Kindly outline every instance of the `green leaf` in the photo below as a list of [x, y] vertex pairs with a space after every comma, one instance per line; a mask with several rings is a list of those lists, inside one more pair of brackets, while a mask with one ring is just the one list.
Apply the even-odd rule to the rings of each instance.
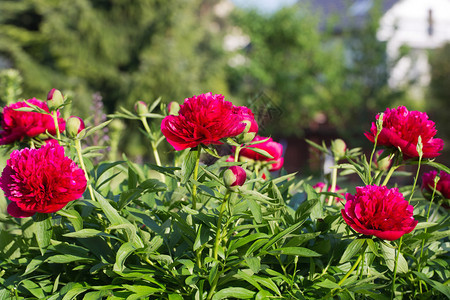
[[[388, 268], [392, 271], [394, 270], [396, 251], [396, 250], [382, 242], [381, 245], [381, 252], [384, 259]], [[398, 258], [397, 272], [402, 273], [407, 273], [408, 271], [408, 265], [406, 260], [400, 252]]]
[[49, 246], [50, 242], [53, 232], [52, 223], [50, 214], [43, 214], [39, 213], [36, 215], [35, 228], [35, 233], [37, 241], [41, 254], [44, 255], [48, 246]]
[[147, 179], [138, 186], [138, 188], [143, 190], [146, 193], [151, 193], [165, 191], [167, 190], [167, 188], [166, 184], [162, 182], [157, 179]]
[[134, 243], [128, 242], [122, 245], [117, 252], [116, 257], [116, 261], [114, 265], [113, 270], [117, 272], [118, 271], [120, 272], [124, 270], [124, 264], [127, 257], [129, 257], [135, 250], [140, 249], [133, 244]]
[[73, 226], [75, 231], [78, 231], [82, 229], [83, 227], [83, 220], [80, 215], [76, 210], [73, 209], [69, 210], [61, 210], [56, 213], [58, 214], [65, 217], [69, 219]]
[[252, 272], [256, 274], [260, 271], [261, 265], [260, 258], [258, 257], [253, 257], [249, 256], [251, 257], [244, 257], [245, 261], [249, 267], [252, 271]]
[[303, 223], [303, 221], [301, 222], [299, 222], [289, 227], [281, 232], [275, 236], [272, 237], [262, 249], [262, 251], [266, 250], [267, 249], [274, 244], [299, 228]]
[[95, 229], [88, 228], [77, 231], [65, 234], [63, 236], [67, 237], [76, 238], [88, 238], [96, 236], [103, 236], [113, 238], [117, 238], [114, 236]]
[[102, 175], [108, 170], [116, 166], [125, 162], [126, 161], [116, 161], [114, 162], [109, 162], [111, 163], [106, 162], [102, 163], [98, 166], [96, 174], [96, 178], [100, 178], [101, 174]]
[[436, 225], [438, 225], [438, 223], [428, 222], [419, 222], [415, 228], [414, 230], [422, 229], [432, 227]]
[[328, 289], [341, 289], [341, 286], [340, 286], [336, 283], [328, 279], [326, 279], [323, 281], [315, 284], [315, 286], [316, 286]]
[[253, 298], [256, 293], [256, 292], [244, 288], [238, 287], [228, 287], [217, 292], [212, 298], [212, 300], [219, 300], [227, 298], [238, 299], [249, 299]]
[[81, 135], [84, 139], [85, 138], [102, 129], [108, 125], [112, 120], [108, 120], [94, 127], [89, 127], [84, 129], [84, 135], [83, 132], [80, 132], [80, 137]]
[[65, 254], [67, 255], [54, 255], [49, 257], [46, 261], [46, 262], [51, 263], [68, 263], [72, 262], [79, 261], [93, 260], [93, 258], [86, 257], [82, 257], [73, 255]]
[[192, 148], [187, 154], [185, 158], [182, 163], [181, 170], [181, 183], [184, 184], [188, 182], [192, 173], [194, 172], [194, 170], [198, 157], [198, 155], [200, 150], [196, 148]]
[[302, 247], [282, 247], [284, 248], [280, 248], [273, 250], [269, 251], [270, 254], [277, 255], [282, 254], [286, 255], [290, 255], [304, 257], [318, 257], [322, 255], [312, 250]]
[[341, 258], [339, 262], [341, 264], [349, 261], [354, 255], [358, 253], [364, 244], [366, 240], [364, 239], [355, 239], [348, 245]]
[[32, 294], [36, 297], [42, 299], [45, 297], [41, 287], [32, 281], [27, 279], [26, 279], [22, 281], [22, 284], [24, 288], [25, 288]]
[[133, 300], [133, 299], [137, 300], [150, 295], [155, 295], [153, 294], [158, 293], [164, 291], [160, 288], [157, 288], [148, 286], [138, 285], [130, 285], [124, 284], [123, 287], [130, 291], [134, 292], [135, 294], [128, 297], [127, 296], [127, 300]]
[[208, 276], [208, 280], [211, 285], [212, 285], [218, 273], [219, 263], [217, 260], [213, 260], [210, 264], [210, 267]]
[[274, 157], [266, 151], [260, 148], [252, 147], [243, 147], [243, 149], [247, 149], [253, 151], [270, 159], [273, 159]]
[[257, 204], [255, 200], [248, 198], [246, 199], [251, 212], [255, 220], [258, 224], [262, 223], [262, 219], [261, 206]]
[[424, 281], [430, 285], [435, 289], [446, 296], [449, 300], [450, 298], [450, 288], [449, 286], [439, 282], [432, 280], [426, 275], [420, 272], [414, 271], [412, 272], [417, 275], [420, 279]]
[[119, 225], [125, 223], [129, 223], [129, 221], [121, 217], [116, 209], [113, 207], [111, 205], [101, 194], [94, 190], [95, 197], [96, 199], [99, 203], [101, 208], [112, 225]]

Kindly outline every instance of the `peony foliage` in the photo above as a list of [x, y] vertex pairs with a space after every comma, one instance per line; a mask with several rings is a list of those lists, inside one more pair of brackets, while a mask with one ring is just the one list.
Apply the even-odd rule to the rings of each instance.
[[[447, 207], [449, 168], [432, 160], [442, 149], [434, 127], [424, 112], [409, 112], [403, 107], [387, 110], [365, 135], [374, 143], [372, 152], [364, 154], [359, 148], [349, 148], [343, 140], [331, 142], [332, 147], [307, 142], [325, 155], [333, 157], [334, 165], [328, 174], [316, 182], [302, 174], [287, 174], [284, 169], [284, 146], [274, 138], [257, 136], [258, 124], [249, 108], [235, 106], [219, 94], [206, 93], [186, 99], [179, 107], [172, 102], [170, 112], [160, 100], [137, 103], [135, 113], [124, 108], [109, 117], [141, 123], [154, 163], [135, 162], [124, 153], [121, 160], [95, 162], [100, 146], [89, 144], [87, 138], [111, 124], [111, 120], [94, 127], [85, 127], [83, 119], [71, 116], [67, 121], [60, 117], [59, 110], [69, 109], [65, 99], [50, 112], [41, 105], [18, 104], [5, 107], [1, 122], [4, 137], [14, 132], [5, 117], [14, 116], [18, 125], [30, 119], [40, 134], [25, 134], [23, 129], [15, 137], [5, 141], [5, 151], [13, 147], [0, 178], [0, 183], [9, 207], [0, 214], [0, 299], [311, 299], [347, 298], [352, 299], [443, 299], [449, 296], [449, 217]], [[161, 160], [159, 153], [165, 142], [172, 156], [168, 161]], [[419, 176], [425, 168], [437, 169], [423, 177]], [[384, 157], [390, 161], [381, 167], [379, 163]], [[54, 122], [41, 122], [49, 118]]]

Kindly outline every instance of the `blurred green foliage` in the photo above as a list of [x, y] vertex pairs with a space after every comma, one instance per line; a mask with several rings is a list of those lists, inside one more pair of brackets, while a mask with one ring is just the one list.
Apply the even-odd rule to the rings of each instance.
[[160, 96], [168, 100], [181, 100], [193, 94], [209, 90], [226, 91], [224, 76], [224, 51], [222, 47], [222, 35], [216, 15], [210, 12], [217, 0], [199, 0], [184, 1], [146, 0], [127, 1], [119, 0], [79, 0], [71, 2], [64, 1], [30, 0], [9, 1], [1, 0], [0, 5], [0, 55], [9, 59], [15, 68], [19, 70], [24, 78], [24, 95], [44, 95], [53, 87], [74, 92], [77, 109], [87, 108], [86, 101], [90, 101], [92, 92], [99, 91], [103, 97], [107, 110], [111, 113], [118, 104], [124, 105], [133, 103], [139, 99], [155, 99]]

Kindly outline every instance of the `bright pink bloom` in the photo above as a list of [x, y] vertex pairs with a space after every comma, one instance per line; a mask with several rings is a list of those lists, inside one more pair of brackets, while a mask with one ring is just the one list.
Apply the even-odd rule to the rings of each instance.
[[[283, 146], [279, 143], [275, 142], [270, 137], [268, 140], [262, 143], [253, 145], [246, 146], [246, 148], [241, 149], [238, 156], [249, 158], [254, 160], [266, 162], [270, 162], [269, 171], [274, 171], [278, 170], [282, 168], [284, 162], [284, 158], [282, 157], [283, 151]], [[264, 150], [270, 154], [274, 158], [269, 158], [262, 155], [250, 149], [252, 148], [258, 148]], [[253, 142], [263, 140], [268, 138], [266, 137], [256, 136], [253, 140]], [[233, 152], [236, 150], [233, 146]]]
[[245, 183], [246, 179], [246, 172], [242, 167], [238, 166], [230, 166], [224, 173], [224, 182], [227, 187], [230, 187], [241, 186]]
[[218, 94], [214, 95], [208, 93], [185, 99], [184, 104], [181, 105], [178, 115], [169, 115], [162, 120], [161, 129], [168, 142], [177, 150], [181, 150], [195, 147], [201, 144], [207, 145], [212, 144], [222, 144], [221, 139], [229, 137], [235, 137], [244, 131], [247, 125], [243, 121], [254, 120], [251, 110], [247, 109], [243, 109], [233, 106], [231, 102], [225, 101], [223, 96]]
[[[56, 131], [53, 119], [51, 115], [35, 112], [16, 111], [17, 108], [28, 107], [24, 100], [23, 102], [18, 102], [5, 107], [1, 116], [0, 115], [2, 131], [0, 131], [0, 145], [4, 145], [12, 143], [16, 141], [21, 141], [27, 137], [34, 137], [46, 132], [47, 129], [50, 134], [55, 135]], [[39, 100], [33, 98], [26, 101], [41, 108], [47, 112], [49, 112], [47, 104]], [[60, 132], [65, 131], [65, 122], [63, 118], [58, 118], [58, 123]]]
[[84, 172], [69, 158], [64, 155], [64, 148], [55, 141], [52, 141], [38, 149], [27, 149], [13, 151], [0, 178], [0, 186], [6, 196], [11, 202], [7, 209], [8, 213], [14, 217], [28, 217], [38, 213], [50, 213], [55, 212], [61, 209], [69, 202], [77, 199], [81, 197], [86, 188], [87, 183]]
[[[318, 182], [312, 187], [319, 193], [323, 192], [325, 188], [327, 185], [323, 182]], [[331, 192], [335, 193], [340, 190], [341, 190], [341, 187], [338, 185], [336, 185], [334, 190], [332, 192], [331, 189], [331, 185], [329, 185], [327, 189], [327, 192]], [[344, 199], [338, 198], [340, 197], [335, 197], [336, 202], [339, 202], [343, 200]], [[342, 192], [341, 195], [345, 196]]]
[[[377, 144], [391, 147], [400, 148], [405, 158], [419, 157], [419, 155], [416, 149], [418, 142], [418, 137], [421, 136], [423, 147], [423, 158], [433, 158], [441, 154], [437, 152], [442, 151], [444, 143], [442, 139], [434, 138], [436, 134], [435, 123], [428, 119], [428, 114], [417, 111], [409, 111], [402, 105], [395, 109], [386, 109], [383, 116], [383, 127], [378, 137]], [[365, 133], [365, 136], [373, 143], [377, 132], [377, 128], [375, 122], [373, 122], [370, 131]], [[378, 119], [379, 115], [375, 118]]]
[[[450, 174], [444, 171], [440, 171], [439, 176], [439, 180], [436, 185], [436, 191], [439, 191], [442, 196], [446, 199], [450, 199]], [[434, 188], [434, 180], [437, 174], [437, 170], [434, 170], [423, 174], [422, 178], [422, 182], [421, 189], [423, 194], [427, 196], [431, 196], [433, 192]]]
[[418, 222], [413, 217], [413, 206], [409, 205], [397, 188], [388, 189], [386, 186], [369, 185], [364, 187], [356, 187], [356, 193], [354, 196], [349, 193], [346, 194], [346, 200], [345, 209], [340, 210], [346, 223], [356, 231], [365, 235], [373, 235], [381, 239], [388, 240], [395, 240], [407, 233], [411, 232], [416, 226]]
[[247, 133], [257, 133], [259, 128], [257, 122], [255, 121], [253, 112], [248, 108], [244, 106], [233, 106], [233, 113], [240, 116], [240, 121], [243, 122], [247, 122], [251, 125], [250, 126], [248, 130]]

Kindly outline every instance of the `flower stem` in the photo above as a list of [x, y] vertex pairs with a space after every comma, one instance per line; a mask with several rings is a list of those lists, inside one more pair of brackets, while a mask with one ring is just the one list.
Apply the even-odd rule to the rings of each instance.
[[150, 142], [155, 160], [155, 161], [158, 166], [162, 166], [157, 148], [155, 142], [152, 137], [152, 133], [147, 121], [146, 117], [142, 116], [140, 120], [141, 120], [146, 131], [151, 138], [150, 137]]
[[86, 179], [88, 183], [88, 187], [91, 198], [91, 200], [94, 200], [95, 199], [93, 189], [90, 183], [89, 182], [89, 176], [83, 159], [81, 146], [81, 142], [79, 139], [75, 139], [75, 146], [79, 162], [81, 168], [84, 172]]
[[364, 252], [365, 252], [365, 248], [364, 246], [361, 250], [361, 252], [357, 259], [351, 268], [346, 274], [338, 283], [338, 284], [340, 287], [351, 274], [356, 268], [362, 260]]
[[[194, 175], [194, 180], [197, 181], [199, 165], [201, 152], [201, 145], [197, 146], [197, 154], [196, 161], [195, 163], [193, 177]], [[196, 210], [197, 196], [197, 185], [198, 184], [194, 183], [192, 189], [192, 207], [195, 211]]]
[[[430, 213], [433, 202], [435, 195], [437, 183], [437, 181], [435, 180], [432, 194], [430, 202], [427, 213], [426, 222], [430, 221], [429, 220]], [[418, 265], [418, 272], [421, 272], [421, 265], [423, 258], [423, 253], [425, 241], [425, 239], [423, 239], [421, 244], [421, 248]], [[422, 293], [422, 280], [419, 280], [419, 288], [421, 295]], [[425, 228], [424, 233], [427, 233], [427, 229], [429, 228]]]
[[241, 145], [239, 146], [237, 146], [235, 150], [234, 158], [234, 162], [238, 162], [239, 157], [239, 153], [241, 149]]
[[53, 119], [56, 132], [57, 139], [60, 140], [61, 138], [59, 127], [57, 113], [57, 111], [53, 111], [52, 113], [51, 111], [51, 115]]
[[214, 244], [213, 255], [214, 259], [218, 260], [218, 250], [220, 243], [222, 234], [221, 233], [221, 229], [223, 214], [228, 201], [230, 197], [231, 192], [227, 190], [221, 205], [217, 223], [216, 234], [215, 242]]
[[[336, 168], [338, 161], [335, 156], [334, 161], [334, 168], [332, 169], [331, 178], [331, 183], [330, 192], [335, 192], [337, 180], [337, 168]], [[330, 195], [328, 199], [328, 206], [330, 206], [332, 205], [334, 196]]]

